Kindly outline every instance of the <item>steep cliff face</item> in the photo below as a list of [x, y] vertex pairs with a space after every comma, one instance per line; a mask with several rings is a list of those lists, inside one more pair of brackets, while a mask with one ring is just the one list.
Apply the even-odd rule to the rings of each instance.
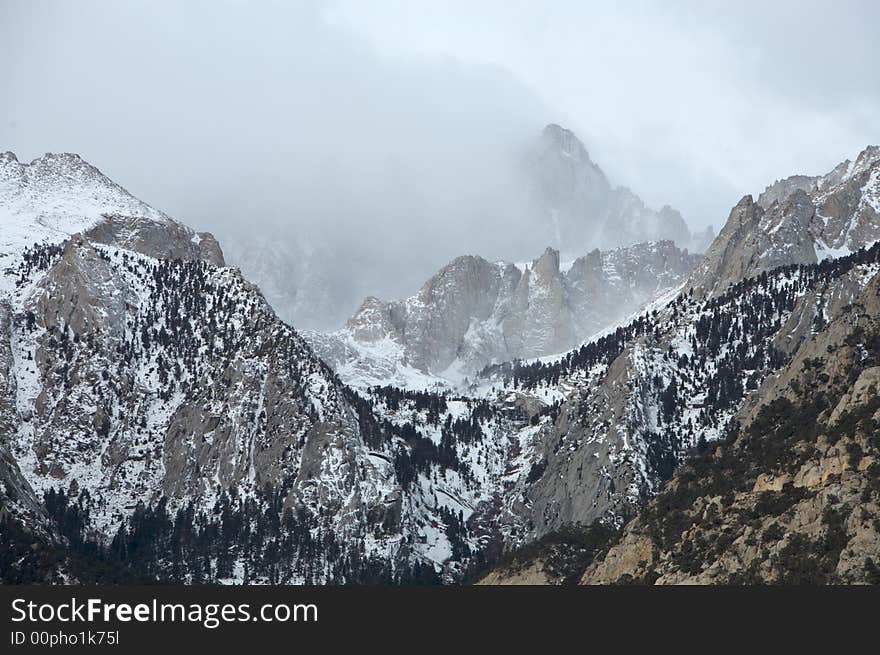
[[32, 544], [43, 550], [63, 544], [45, 511], [41, 501], [21, 471], [17, 461], [11, 451], [13, 445], [12, 438], [18, 423], [16, 403], [16, 382], [13, 370], [14, 360], [11, 345], [12, 315], [9, 303], [0, 300], [0, 524], [2, 531], [3, 554], [0, 558], [0, 579], [9, 582], [16, 582], [21, 578], [26, 580], [32, 573], [27, 569], [42, 569], [35, 577], [50, 582], [55, 574], [54, 567], [45, 566], [46, 562], [41, 562], [41, 553], [33, 553]]
[[778, 182], [766, 189], [756, 202], [748, 195], [734, 207], [724, 227], [710, 247], [689, 283], [702, 293], [719, 293], [739, 279], [785, 265], [810, 263], [847, 254], [880, 240], [880, 148], [872, 146], [865, 149], [853, 163], [847, 160], [826, 175], [818, 177], [795, 176]]
[[[235, 269], [222, 267], [222, 254], [206, 234], [197, 239], [191, 230], [135, 201], [77, 158], [75, 167], [91, 173], [64, 190], [64, 204], [52, 207], [53, 229], [36, 199], [32, 211], [4, 200], [3, 222], [22, 233], [5, 244], [0, 303], [0, 483], [0, 517], [9, 527], [9, 553], [27, 553], [34, 542], [42, 553], [70, 553], [82, 578], [66, 575], [64, 562], [29, 562], [11, 581], [54, 579], [329, 582], [457, 579], [486, 542], [504, 540], [517, 526], [496, 524], [504, 489], [525, 478], [533, 459], [535, 432], [550, 419], [540, 402], [524, 411], [514, 398], [494, 405], [484, 400], [376, 389], [359, 394], [344, 386], [295, 330], [280, 322], [259, 291]], [[107, 548], [102, 561], [117, 562], [115, 574], [85, 570], [76, 556]], [[94, 185], [108, 194], [90, 216]], [[19, 198], [22, 185], [12, 185], [4, 197]], [[66, 172], [71, 158], [61, 158], [58, 165]]]
[[644, 241], [670, 240], [680, 247], [693, 249], [694, 244], [687, 225], [678, 211], [666, 205], [659, 212], [651, 209], [632, 191], [625, 187], [613, 187], [602, 170], [591, 159], [584, 145], [573, 132], [558, 125], [552, 124], [545, 127], [529, 158], [528, 167], [536, 206], [543, 215], [547, 233], [554, 247], [569, 255], [594, 248], [611, 249]]
[[680, 284], [698, 260], [668, 241], [642, 244], [607, 252], [595, 251], [563, 265], [558, 252], [549, 248], [538, 259], [524, 264], [491, 263], [477, 256], [459, 257], [428, 280], [415, 297], [387, 303], [369, 297], [343, 330], [327, 335], [312, 333], [306, 334], [318, 353], [349, 383], [362, 386], [392, 382], [407, 386], [444, 382], [454, 384], [490, 364], [522, 358], [533, 358], [562, 352], [639, 310], [643, 305]]

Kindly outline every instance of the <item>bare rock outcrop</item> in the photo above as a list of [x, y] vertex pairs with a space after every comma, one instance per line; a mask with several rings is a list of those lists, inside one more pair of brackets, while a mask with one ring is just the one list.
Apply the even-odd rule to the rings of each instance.
[[624, 319], [661, 294], [678, 286], [699, 258], [677, 248], [672, 242], [662, 241], [604, 252], [596, 250], [563, 265], [559, 252], [549, 247], [533, 262], [515, 264], [500, 262], [492, 263], [475, 256], [459, 257], [426, 282], [417, 294], [403, 301], [382, 302], [370, 296], [341, 331], [329, 334], [307, 333], [307, 337], [322, 357], [348, 382], [363, 387], [384, 380], [407, 384], [407, 369], [415, 372], [410, 381], [423, 374], [457, 382], [492, 363], [550, 355], [568, 350], [596, 333]]
[[705, 257], [687, 284], [702, 294], [719, 294], [738, 280], [786, 265], [810, 264], [824, 259], [838, 257], [871, 245], [880, 238], [880, 147], [868, 146], [853, 162], [846, 160], [825, 176], [793, 176], [768, 187], [756, 202], [749, 196], [744, 197], [733, 209], [724, 227], [707, 251]]

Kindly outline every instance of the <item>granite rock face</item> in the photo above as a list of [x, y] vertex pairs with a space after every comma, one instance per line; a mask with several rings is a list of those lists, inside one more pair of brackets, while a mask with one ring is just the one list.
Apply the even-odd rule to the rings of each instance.
[[596, 250], [563, 265], [558, 251], [549, 248], [535, 261], [519, 264], [487, 261], [474, 255], [457, 258], [425, 283], [417, 295], [402, 301], [383, 302], [369, 297], [342, 330], [331, 334], [306, 333], [318, 353], [348, 382], [364, 386], [391, 379], [414, 379], [419, 375], [459, 380], [464, 376], [472, 376], [487, 364], [550, 355], [568, 350], [596, 333], [624, 319], [660, 295], [681, 284], [699, 258], [679, 249], [670, 241], [636, 245], [607, 252]]
[[744, 197], [733, 209], [724, 227], [707, 251], [705, 258], [697, 268], [689, 284], [702, 293], [720, 293], [740, 279], [786, 265], [807, 264], [843, 255], [871, 245], [880, 238], [880, 147], [870, 146], [860, 153], [855, 161], [846, 160], [826, 175], [817, 177], [795, 176], [770, 185], [756, 202], [749, 196]]
[[880, 523], [875, 519], [880, 511], [880, 443], [877, 438], [880, 375], [875, 342], [880, 326], [880, 277], [875, 276], [856, 299], [857, 311], [842, 312], [821, 331], [805, 341], [782, 372], [767, 381], [750, 407], [742, 415], [742, 428], [728, 443], [715, 447], [692, 464], [686, 464], [625, 530], [616, 544], [583, 572], [583, 584], [605, 584], [636, 580], [664, 584], [774, 584], [785, 583], [880, 584]]
[[216, 239], [210, 233], [204, 232], [197, 233], [182, 224], [175, 222], [155, 222], [136, 217], [128, 217], [116, 214], [108, 214], [96, 225], [83, 233], [84, 238], [92, 242], [115, 246], [144, 254], [154, 258], [190, 260], [201, 259], [217, 266], [225, 266], [222, 249]]

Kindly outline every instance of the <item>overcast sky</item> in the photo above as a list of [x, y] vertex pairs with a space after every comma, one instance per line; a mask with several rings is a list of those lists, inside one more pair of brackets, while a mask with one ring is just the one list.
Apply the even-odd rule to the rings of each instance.
[[[625, 2], [406, 1], [332, 2], [173, 2], [0, 0], [0, 38], [4, 51], [0, 77], [0, 146], [28, 160], [47, 151], [76, 151], [144, 200], [199, 228], [258, 224], [260, 220], [300, 221], [386, 243], [405, 226], [418, 225], [420, 238], [437, 242], [436, 258], [410, 253], [419, 276], [464, 247], [443, 235], [477, 223], [469, 234], [486, 256], [503, 256], [510, 245], [490, 237], [513, 207], [496, 208], [491, 191], [505, 184], [496, 171], [508, 153], [550, 121], [575, 129], [613, 183], [628, 185], [654, 207], [668, 203], [680, 209], [691, 226], [720, 225], [737, 199], [791, 173], [821, 173], [880, 139], [880, 2]], [[407, 258], [401, 249], [387, 248], [386, 256]]]
[[873, 0], [828, 3], [807, 0], [741, 1], [588, 2], [447, 1], [434, 4], [378, 0], [337, 4], [333, 19], [368, 37], [377, 48], [397, 56], [446, 56], [464, 62], [490, 64], [509, 71], [531, 89], [559, 119], [582, 136], [593, 156], [615, 181], [632, 187], [655, 207], [669, 201], [695, 223], [722, 221], [731, 203], [746, 193], [759, 191], [775, 179], [799, 172], [818, 174], [880, 139], [880, 3]]

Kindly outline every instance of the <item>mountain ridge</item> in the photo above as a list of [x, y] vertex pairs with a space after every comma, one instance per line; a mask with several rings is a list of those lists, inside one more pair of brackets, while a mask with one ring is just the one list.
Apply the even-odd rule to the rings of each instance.
[[418, 293], [402, 301], [385, 302], [368, 297], [342, 330], [330, 334], [306, 333], [318, 353], [348, 382], [362, 387], [398, 379], [403, 384], [455, 386], [488, 365], [513, 360], [549, 356], [569, 350], [591, 336], [640, 310], [646, 303], [681, 284], [699, 259], [667, 241], [640, 244], [605, 252], [596, 250], [563, 264], [558, 251], [548, 247], [535, 261], [519, 263], [493, 262], [471, 255], [458, 257], [425, 282]]
[[[575, 523], [595, 531], [575, 544], [577, 576], [566, 563], [565, 580], [579, 579], [594, 562], [618, 562], [595, 580], [672, 580], [701, 573], [671, 555], [641, 565], [645, 549], [626, 550], [642, 523], [630, 520], [655, 497], [663, 504], [695, 454], [730, 445], [741, 426], [800, 365], [818, 393], [837, 384], [834, 421], [873, 402], [870, 330], [857, 330], [863, 314], [873, 321], [880, 253], [869, 229], [847, 230], [872, 216], [874, 161], [812, 195], [796, 189], [765, 212], [751, 197], [737, 206], [712, 249], [716, 270], [701, 266], [677, 287], [624, 322], [558, 356], [492, 364], [478, 374], [479, 395], [344, 384], [296, 330], [280, 321], [257, 287], [192, 240], [197, 234], [175, 222], [137, 216], [132, 199], [87, 176], [82, 209], [73, 194], [43, 207], [21, 203], [21, 185], [0, 184], [0, 220], [30, 228], [38, 243], [20, 238], [4, 241], [0, 311], [0, 423], [5, 429], [0, 445], [0, 517], [18, 536], [11, 553], [27, 552], [33, 542], [65, 556], [54, 571], [29, 559], [3, 573], [10, 578], [73, 581], [135, 579], [228, 582], [456, 582], [521, 546], [552, 543], [552, 559], [569, 547], [555, 536]], [[836, 554], [843, 521], [848, 539], [866, 556], [873, 552], [873, 528], [852, 512], [852, 500], [873, 477], [872, 448], [859, 421], [842, 435], [841, 448], [863, 453], [854, 467], [831, 443], [803, 451], [819, 463], [801, 475], [834, 485], [840, 472], [850, 476], [827, 516], [799, 539], [829, 539]], [[837, 208], [832, 228], [848, 238], [848, 253], [805, 262], [785, 251], [770, 270], [762, 233], [814, 235], [799, 228], [819, 204]], [[562, 275], [559, 253], [551, 249], [521, 268], [463, 257], [463, 268], [507, 273], [528, 292], [534, 280]], [[865, 557], [842, 556], [852, 564], [830, 577], [831, 559], [810, 560], [818, 581], [858, 581], [871, 570]], [[718, 561], [668, 516], [669, 540], [656, 543], [658, 552], [674, 553], [679, 542], [698, 546], [700, 568]], [[778, 471], [766, 470], [761, 489], [733, 499], [739, 509], [763, 491], [776, 492]], [[113, 562], [114, 572], [89, 571], [81, 562]], [[427, 287], [426, 300], [444, 291], [443, 276]], [[543, 302], [561, 299], [552, 283], [539, 295]], [[776, 507], [761, 495], [757, 519]], [[772, 422], [752, 442], [764, 449]], [[842, 360], [827, 350], [843, 339]], [[781, 483], [789, 507], [810, 499], [790, 497]], [[834, 382], [847, 369], [856, 379]], [[601, 252], [594, 269], [605, 272]], [[735, 529], [733, 514], [722, 521]]]
[[[510, 170], [497, 173], [511, 176], [509, 194], [515, 194], [522, 216], [509, 226], [523, 242], [550, 246], [568, 261], [598, 248], [604, 251], [648, 241], [673, 240], [679, 248], [701, 253], [714, 235], [711, 228], [693, 233], [678, 211], [665, 204], [659, 211], [648, 207], [635, 192], [624, 186], [613, 186], [601, 168], [592, 161], [584, 145], [572, 131], [551, 123], [511, 157]], [[371, 278], [370, 271], [348, 271], [340, 261], [333, 241], [304, 228], [296, 216], [288, 217], [289, 227], [275, 222], [259, 233], [251, 230], [225, 235], [224, 242], [229, 260], [264, 290], [269, 301], [283, 319], [304, 330], [328, 332], [340, 328], [357, 309], [365, 296], [383, 296], [383, 281]], [[488, 218], [500, 230], [506, 229], [501, 219], [511, 210], [496, 197], [497, 215]], [[498, 253], [494, 256], [517, 258], [525, 254], [511, 251]], [[412, 247], [430, 254], [430, 244], [416, 244]], [[347, 249], [356, 251], [360, 244], [347, 244]], [[450, 260], [461, 252], [448, 252]], [[469, 236], [465, 230], [459, 237], [466, 240]], [[423, 280], [412, 280], [412, 288]]]

